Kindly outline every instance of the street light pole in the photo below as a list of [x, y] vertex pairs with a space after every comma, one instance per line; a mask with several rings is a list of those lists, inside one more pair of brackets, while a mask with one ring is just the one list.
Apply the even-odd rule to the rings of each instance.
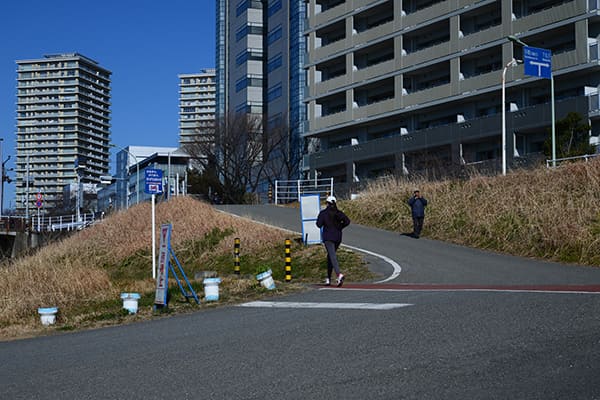
[[[556, 142], [555, 119], [555, 109], [554, 86], [554, 74], [550, 70], [551, 92], [551, 123], [552, 157], [552, 161], [553, 167], [556, 167]], [[527, 44], [515, 36], [510, 34], [507, 39], [524, 47], [529, 47]]]
[[511, 66], [517, 65], [517, 60], [513, 58], [509, 63], [507, 63], [503, 70], [502, 75], [501, 84], [502, 82], [502, 175], [506, 175], [507, 170], [506, 139], [506, 104], [505, 87], [506, 75], [507, 69]]
[[[139, 162], [137, 156], [136, 156], [128, 150], [127, 149], [112, 143], [109, 143], [109, 147], [115, 147], [120, 149], [124, 151], [134, 158], [136, 163], [136, 182], [135, 186], [136, 190], [136, 204], [139, 204]], [[127, 198], [127, 202], [129, 200], [128, 199], [129, 195]]]

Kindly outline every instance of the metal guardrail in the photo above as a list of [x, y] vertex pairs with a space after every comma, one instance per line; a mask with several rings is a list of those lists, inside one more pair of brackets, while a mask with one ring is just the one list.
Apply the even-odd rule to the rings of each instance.
[[39, 232], [48, 232], [63, 231], [80, 230], [91, 225], [101, 219], [102, 214], [96, 213], [86, 213], [80, 215], [79, 221], [75, 214], [71, 215], [55, 216], [33, 216], [28, 219], [21, 216], [4, 216], [0, 218], [0, 232], [24, 232], [28, 231]]
[[312, 194], [333, 195], [333, 178], [321, 178], [317, 179], [297, 180], [277, 180], [275, 183], [274, 200], [275, 204], [288, 203], [294, 201], [300, 201], [300, 196], [303, 194]]
[[600, 156], [600, 154], [594, 154], [590, 155], [586, 154], [586, 155], [577, 156], [564, 158], [546, 160], [546, 164], [547, 168], [548, 168], [555, 165], [552, 164], [557, 164], [564, 161], [568, 161], [584, 159], [587, 163], [588, 159], [589, 159]]

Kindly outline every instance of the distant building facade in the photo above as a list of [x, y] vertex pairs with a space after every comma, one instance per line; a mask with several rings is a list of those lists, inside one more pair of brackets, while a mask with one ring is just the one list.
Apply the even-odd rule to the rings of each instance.
[[54, 212], [63, 207], [63, 188], [79, 180], [84, 184], [98, 184], [101, 176], [109, 172], [110, 106], [111, 93], [110, 84], [111, 72], [101, 66], [97, 62], [78, 53], [47, 55], [39, 59], [17, 60], [17, 91], [16, 210], [20, 215], [35, 209], [38, 193], [43, 197], [41, 211], [45, 213]]
[[136, 204], [151, 199], [151, 195], [145, 192], [145, 172], [147, 168], [163, 170], [163, 186], [164, 194], [159, 197], [163, 198], [187, 194], [187, 172], [190, 167], [190, 156], [181, 149], [176, 147], [136, 146], [127, 146], [119, 151], [116, 156], [116, 171], [112, 184], [103, 186], [98, 192], [98, 211], [107, 211], [125, 209]]
[[[308, 59], [305, 65], [309, 91], [305, 100], [308, 112], [308, 128], [304, 133], [305, 138], [315, 145], [306, 156], [311, 175], [333, 176], [337, 182], [356, 183], [363, 179], [392, 174], [419, 174], [431, 169], [445, 170], [451, 167], [489, 163], [498, 168], [501, 156], [502, 107], [506, 107], [507, 154], [510, 165], [540, 156], [544, 140], [548, 137], [551, 124], [550, 80], [525, 75], [523, 65], [509, 66], [513, 58], [523, 61], [523, 46], [508, 40], [508, 35], [515, 35], [529, 46], [548, 49], [552, 52], [556, 119], [564, 118], [569, 111], [577, 111], [592, 126], [590, 141], [597, 144], [600, 131], [600, 108], [598, 92], [600, 77], [598, 2], [582, 0], [471, 1], [429, 0], [308, 0], [306, 36]], [[501, 76], [506, 68], [506, 103], [502, 105]]]
[[215, 69], [204, 69], [198, 73], [190, 74], [179, 74], [179, 143], [180, 147], [197, 139], [203, 135], [212, 136], [215, 122], [216, 76]]
[[217, 108], [217, 118], [235, 114], [257, 115], [263, 117], [263, 128], [267, 135], [270, 128], [284, 126], [288, 131], [288, 147], [286, 156], [300, 158], [303, 151], [302, 137], [305, 117], [305, 107], [303, 103], [305, 88], [305, 73], [303, 69], [305, 53], [303, 33], [306, 5], [305, 1], [262, 0], [216, 0], [217, 23], [216, 35], [217, 90], [216, 94]]

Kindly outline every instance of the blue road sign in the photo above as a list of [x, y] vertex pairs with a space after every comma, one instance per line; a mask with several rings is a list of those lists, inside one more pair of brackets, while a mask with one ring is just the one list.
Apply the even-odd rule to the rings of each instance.
[[145, 193], [150, 194], [158, 194], [163, 192], [162, 183], [163, 171], [159, 169], [154, 169], [147, 168], [145, 171]]
[[547, 49], [538, 48], [527, 46], [525, 46], [523, 50], [524, 64], [524, 73], [527, 75], [551, 79], [552, 73], [551, 51]]

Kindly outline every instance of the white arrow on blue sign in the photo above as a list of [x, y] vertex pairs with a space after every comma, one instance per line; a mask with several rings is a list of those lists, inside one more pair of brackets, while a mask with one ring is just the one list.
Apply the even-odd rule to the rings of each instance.
[[552, 64], [551, 57], [552, 59], [551, 51], [547, 49], [538, 48], [527, 46], [525, 46], [523, 50], [524, 66], [524, 73], [527, 75], [549, 79], [552, 77]]
[[163, 192], [162, 183], [163, 171], [159, 169], [155, 169], [147, 168], [145, 171], [145, 193], [150, 194], [158, 194]]

